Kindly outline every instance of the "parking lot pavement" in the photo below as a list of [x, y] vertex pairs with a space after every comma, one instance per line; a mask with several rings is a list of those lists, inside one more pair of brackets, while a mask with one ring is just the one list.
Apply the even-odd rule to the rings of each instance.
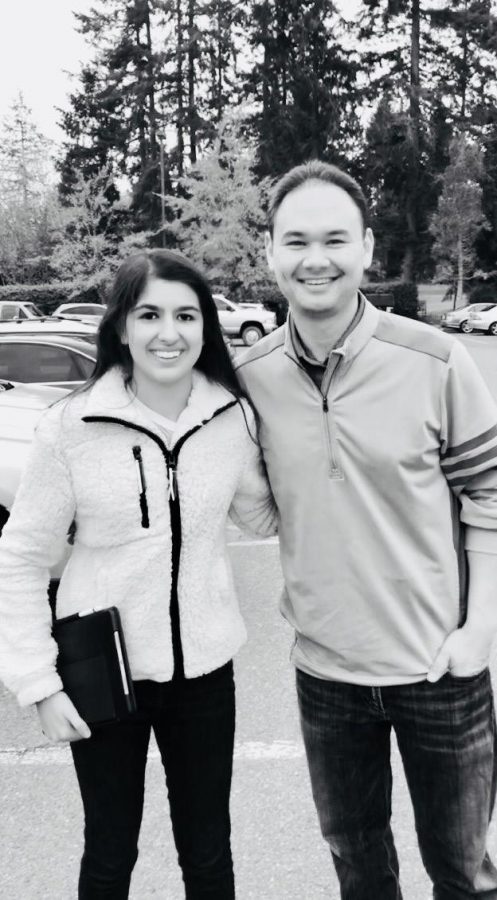
[[[278, 613], [277, 600], [282, 584], [276, 542], [251, 543], [242, 538], [231, 541], [231, 553], [237, 585], [249, 633], [249, 641], [236, 658], [237, 708], [237, 737], [232, 798], [233, 844], [238, 900], [338, 900], [339, 893], [328, 851], [320, 835], [310, 789], [295, 700], [293, 669], [288, 660], [291, 632]], [[42, 742], [34, 715], [19, 711], [13, 700], [4, 693], [0, 695], [1, 722], [0, 777], [0, 844], [2, 848], [1, 899], [11, 900], [73, 900], [82, 845], [82, 820], [81, 803], [67, 746], [34, 748]], [[152, 742], [147, 777], [145, 808], [138, 863], [133, 877], [131, 900], [181, 900], [183, 893], [170, 826], [163, 775], [157, 749]], [[432, 893], [419, 856], [410, 803], [399, 757], [394, 743], [392, 757], [394, 774], [393, 825], [401, 866], [404, 900], [429, 900]], [[490, 838], [490, 850], [497, 859], [497, 831], [493, 825]]]

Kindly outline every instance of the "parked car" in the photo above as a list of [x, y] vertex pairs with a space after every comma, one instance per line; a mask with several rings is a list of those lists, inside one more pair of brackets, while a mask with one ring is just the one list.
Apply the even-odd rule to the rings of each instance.
[[254, 303], [238, 304], [231, 301], [221, 294], [213, 294], [221, 325], [226, 334], [232, 338], [241, 338], [247, 346], [252, 345], [265, 335], [274, 330], [277, 326], [276, 317], [274, 313], [266, 309], [262, 304]]
[[58, 317], [32, 317], [34, 318], [14, 319], [6, 321], [0, 321], [0, 334], [15, 334], [20, 335], [33, 334], [37, 335], [56, 334], [71, 336], [80, 336], [84, 337], [88, 340], [95, 340], [97, 329], [96, 325]]
[[87, 340], [56, 334], [35, 335], [31, 334], [0, 334], [0, 378], [23, 383], [52, 385], [72, 389], [85, 381], [93, 372], [96, 355], [95, 345]]
[[61, 305], [54, 311], [53, 315], [71, 319], [75, 319], [84, 322], [98, 326], [102, 317], [106, 310], [106, 306], [102, 304], [86, 303], [66, 303]]
[[497, 335], [497, 303], [486, 306], [488, 308], [470, 311], [467, 327], [465, 330], [468, 333], [473, 330], [484, 331], [492, 335]]
[[34, 303], [30, 302], [0, 301], [0, 322], [16, 319], [35, 319], [44, 315]]
[[465, 333], [469, 333], [473, 330], [473, 326], [469, 322], [470, 313], [478, 312], [492, 307], [495, 304], [488, 302], [480, 303], [470, 304], [442, 315], [441, 322], [442, 327], [449, 328], [455, 328]]
[[[0, 381], [0, 534], [8, 518], [30, 447], [35, 426], [43, 410], [66, 394], [67, 390], [54, 387], [16, 384], [5, 380]], [[59, 580], [70, 552], [70, 546], [68, 542], [65, 555], [50, 571], [51, 578], [48, 596], [48, 600], [53, 604]]]

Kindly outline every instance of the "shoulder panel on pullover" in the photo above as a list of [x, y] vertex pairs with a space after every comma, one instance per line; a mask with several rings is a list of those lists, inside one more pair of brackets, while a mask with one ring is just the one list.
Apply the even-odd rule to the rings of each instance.
[[445, 334], [429, 325], [389, 313], [380, 312], [379, 320], [373, 337], [381, 341], [404, 347], [413, 351], [423, 353], [447, 362], [455, 342], [454, 338]]
[[241, 355], [240, 359], [234, 361], [234, 367], [237, 371], [250, 363], [261, 359], [266, 356], [270, 355], [273, 351], [278, 350], [284, 345], [286, 332], [284, 324], [271, 333], [260, 340]]

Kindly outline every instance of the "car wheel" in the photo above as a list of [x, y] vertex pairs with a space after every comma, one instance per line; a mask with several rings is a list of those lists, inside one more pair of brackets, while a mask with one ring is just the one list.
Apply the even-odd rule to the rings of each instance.
[[473, 327], [469, 321], [465, 320], [461, 322], [459, 327], [460, 331], [467, 334], [472, 332], [473, 331]]
[[251, 346], [261, 339], [264, 334], [262, 327], [256, 324], [250, 324], [245, 326], [241, 330], [241, 337], [247, 346]]
[[497, 322], [494, 322], [489, 326], [488, 333], [492, 335], [497, 335]]

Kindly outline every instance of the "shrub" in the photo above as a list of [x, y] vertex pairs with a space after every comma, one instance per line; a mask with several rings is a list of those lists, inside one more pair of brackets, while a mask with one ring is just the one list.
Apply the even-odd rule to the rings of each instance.
[[34, 285], [24, 284], [16, 284], [0, 286], [0, 301], [27, 302], [31, 302], [36, 304], [42, 313], [47, 315], [54, 311], [58, 306], [68, 300], [72, 290], [72, 286], [65, 283], [53, 283], [49, 284], [38, 284]]
[[[363, 292], [373, 304], [382, 306], [386, 296], [388, 301], [385, 305], [392, 306], [395, 314], [416, 319], [418, 316], [419, 310], [417, 286], [412, 282], [382, 282], [367, 284], [362, 287]], [[380, 296], [383, 303], [375, 303], [375, 297], [379, 302]]]
[[398, 315], [414, 319], [418, 319], [418, 291], [416, 283], [402, 282], [395, 286], [393, 290], [394, 301], [393, 312]]

